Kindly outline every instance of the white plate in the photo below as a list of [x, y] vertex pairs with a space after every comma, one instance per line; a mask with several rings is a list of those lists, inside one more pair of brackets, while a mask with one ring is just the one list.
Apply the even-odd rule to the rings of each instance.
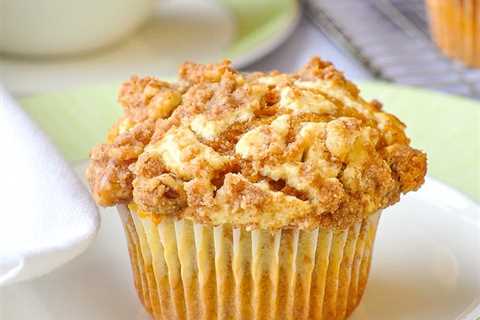
[[[187, 60], [199, 62], [216, 62], [229, 57], [237, 68], [251, 63], [275, 49], [290, 35], [297, 23], [300, 16], [297, 2], [292, 0], [290, 6], [288, 0], [267, 3], [273, 14], [263, 20], [249, 10], [248, 4], [253, 5], [254, 1], [244, 4], [240, 1], [232, 0], [225, 1], [207, 0], [158, 0], [151, 20], [136, 33], [113, 46], [87, 54], [65, 58], [47, 59], [29, 59], [10, 56], [0, 56], [0, 79], [12, 93], [18, 96], [24, 96], [39, 92], [54, 91], [77, 86], [117, 82], [122, 81], [134, 74], [170, 77], [175, 75], [180, 64]], [[258, 7], [267, 12], [264, 6], [259, 3], [252, 8]], [[245, 24], [250, 26], [246, 32], [241, 27]]]
[[[397, 205], [385, 211], [379, 226], [371, 275], [363, 301], [352, 317], [351, 320], [402, 319], [446, 320], [461, 319], [475, 319], [480, 316], [480, 207], [448, 186], [429, 178], [421, 191], [408, 195]], [[119, 320], [148, 319], [134, 292], [126, 245], [120, 221], [115, 211], [110, 208], [103, 213], [103, 225], [94, 245], [84, 254], [55, 272], [32, 282], [5, 288], [0, 299], [1, 306], [0, 319], [18, 320], [23, 319], [47, 320], [56, 319], [114, 319]]]

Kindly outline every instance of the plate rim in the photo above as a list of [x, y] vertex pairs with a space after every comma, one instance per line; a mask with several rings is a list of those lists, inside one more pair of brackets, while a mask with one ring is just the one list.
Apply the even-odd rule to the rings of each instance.
[[[299, 24], [301, 16], [301, 13], [299, 1], [293, 0], [291, 10], [287, 11], [288, 15], [286, 19], [288, 19], [283, 26], [283, 29], [274, 29], [277, 31], [282, 31], [278, 33], [274, 33], [274, 37], [266, 38], [270, 40], [261, 43], [260, 46], [256, 46], [253, 50], [240, 53], [236, 56], [231, 57], [233, 66], [236, 68], [244, 68], [271, 53], [287, 40], [294, 32]], [[223, 52], [223, 54], [229, 54], [230, 46]], [[236, 41], [235, 38], [230, 45]]]
[[[459, 215], [458, 219], [462, 216], [466, 216], [477, 220], [476, 223], [469, 221], [464, 221], [480, 232], [480, 203], [477, 202], [467, 194], [464, 193], [452, 186], [451, 186], [437, 178], [427, 175], [425, 178], [425, 182], [419, 190], [421, 190], [425, 185], [433, 187], [440, 187], [447, 195], [444, 199], [448, 199], [446, 202], [454, 201], [448, 195], [449, 194], [458, 199], [459, 197], [466, 204], [466, 208], [463, 210], [454, 211]], [[480, 295], [468, 305], [465, 310], [453, 320], [480, 320]], [[417, 194], [418, 199], [425, 202], [430, 203], [431, 199], [427, 199], [421, 194]], [[443, 210], [455, 210], [452, 208], [443, 208]]]
[[[480, 202], [478, 202], [472, 197], [468, 194], [465, 193], [443, 181], [440, 179], [427, 174], [425, 177], [425, 181], [424, 185], [422, 185], [418, 191], [419, 191], [423, 188], [425, 184], [429, 184], [439, 186], [444, 189], [449, 191], [446, 191], [453, 194], [455, 194], [456, 197], [463, 198], [462, 200], [470, 207], [471, 207], [477, 210], [480, 210]], [[480, 225], [476, 227], [480, 229]], [[480, 215], [478, 218], [480, 222]], [[413, 194], [415, 194], [416, 191], [415, 190]]]

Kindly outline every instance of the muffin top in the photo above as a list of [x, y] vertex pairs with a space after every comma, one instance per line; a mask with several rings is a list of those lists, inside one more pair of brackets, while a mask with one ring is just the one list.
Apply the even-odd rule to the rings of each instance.
[[120, 87], [118, 100], [125, 112], [108, 133], [106, 143], [95, 146], [90, 155], [91, 161], [86, 174], [95, 199], [102, 207], [125, 203], [138, 212], [159, 219], [166, 216], [192, 219], [197, 222], [216, 225], [225, 223], [248, 228], [274, 229], [288, 227], [311, 228], [316, 227], [345, 228], [369, 215], [398, 201], [401, 193], [418, 189], [423, 182], [426, 171], [426, 154], [410, 147], [403, 123], [394, 116], [383, 111], [379, 101], [366, 101], [360, 97], [359, 90], [328, 62], [314, 57], [305, 67], [292, 75], [278, 72], [243, 74], [233, 69], [229, 61], [204, 65], [187, 62], [180, 67], [178, 82], [170, 83], [151, 77], [133, 77]]

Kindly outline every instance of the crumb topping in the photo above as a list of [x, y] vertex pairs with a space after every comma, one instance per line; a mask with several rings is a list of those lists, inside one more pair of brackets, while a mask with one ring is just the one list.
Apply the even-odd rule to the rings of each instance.
[[201, 223], [218, 224], [230, 223], [236, 226], [271, 229], [289, 227], [311, 228], [316, 226], [345, 228], [367, 216], [398, 201], [401, 194], [418, 189], [422, 185], [426, 171], [426, 154], [410, 147], [403, 122], [383, 110], [379, 101], [366, 102], [359, 94], [359, 90], [328, 62], [314, 57], [304, 68], [293, 74], [284, 74], [279, 72], [242, 74], [232, 68], [229, 61], [206, 65], [186, 63], [180, 68], [178, 83], [169, 83], [150, 77], [143, 78], [133, 77], [120, 87], [118, 100], [125, 112], [108, 133], [106, 143], [96, 146], [90, 154], [91, 161], [86, 174], [96, 202], [104, 207], [127, 202], [138, 212], [157, 216], [168, 215], [193, 219]]

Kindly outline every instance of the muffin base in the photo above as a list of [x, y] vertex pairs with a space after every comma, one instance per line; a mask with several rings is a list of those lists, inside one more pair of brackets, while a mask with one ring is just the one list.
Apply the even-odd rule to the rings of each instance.
[[177, 319], [257, 319], [345, 319], [357, 306], [364, 292], [368, 277], [377, 225], [381, 212], [377, 213], [343, 231], [318, 228], [313, 230], [284, 229], [273, 232], [262, 230], [249, 231], [228, 226], [212, 226], [194, 223], [190, 220], [166, 218], [156, 223], [149, 217], [141, 217], [124, 206], [118, 206], [126, 234], [135, 287], [141, 302], [154, 319], [170, 320]]
[[480, 0], [427, 0], [426, 3], [429, 16], [431, 33], [434, 40], [443, 53], [449, 57], [455, 59], [462, 61], [466, 65], [474, 67], [480, 67]]

